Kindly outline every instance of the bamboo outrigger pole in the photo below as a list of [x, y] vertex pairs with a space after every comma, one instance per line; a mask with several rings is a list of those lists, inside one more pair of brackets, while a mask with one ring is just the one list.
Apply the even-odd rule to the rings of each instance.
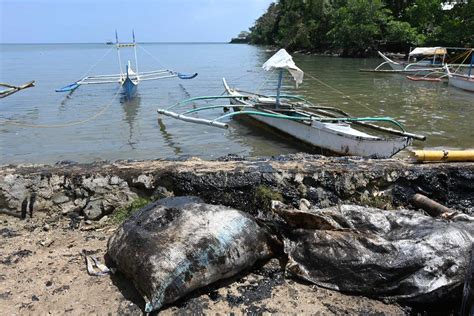
[[0, 92], [0, 98], [3, 98], [15, 93], [21, 90], [35, 86], [35, 81], [31, 81], [29, 82], [19, 86], [16, 86], [4, 83], [0, 83], [0, 87], [1, 86], [8, 88], [8, 89], [1, 91]]

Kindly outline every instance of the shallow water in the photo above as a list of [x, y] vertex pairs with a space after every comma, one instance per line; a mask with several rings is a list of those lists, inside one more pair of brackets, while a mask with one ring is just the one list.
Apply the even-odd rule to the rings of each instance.
[[[47, 45], [0, 45], [1, 53], [0, 81], [15, 84], [36, 80], [37, 86], [0, 100], [0, 163], [38, 162], [51, 163], [62, 160], [78, 161], [167, 158], [187, 155], [211, 158], [232, 154], [248, 156], [292, 153], [307, 149], [296, 142], [269, 131], [237, 121], [232, 121], [228, 130], [182, 122], [158, 115], [155, 110], [191, 96], [221, 94], [223, 90], [221, 79], [225, 76], [230, 84], [246, 90], [272, 93], [278, 75], [265, 73], [259, 66], [273, 54], [265, 49], [246, 45], [206, 44], [145, 44], [138, 51], [140, 72], [166, 68], [188, 73], [198, 72], [199, 76], [193, 80], [170, 79], [140, 83], [138, 95], [131, 103], [122, 100], [118, 84], [83, 86], [71, 94], [55, 93], [54, 89], [64, 86], [80, 78], [103, 56], [107, 54], [88, 74], [106, 74], [118, 72], [117, 54], [112, 47], [100, 44], [51, 44]], [[315, 103], [340, 107], [355, 116], [390, 116], [402, 122], [410, 132], [427, 135], [427, 141], [414, 143], [414, 148], [442, 148], [461, 149], [474, 147], [474, 95], [451, 87], [444, 83], [412, 82], [401, 75], [362, 73], [357, 69], [376, 67], [380, 59], [346, 59], [330, 57], [295, 55], [295, 61], [306, 73], [305, 81], [297, 90], [287, 77], [284, 87], [285, 92], [302, 95]], [[124, 51], [122, 62], [133, 58], [132, 51]], [[205, 115], [216, 118], [223, 110], [213, 110]]]

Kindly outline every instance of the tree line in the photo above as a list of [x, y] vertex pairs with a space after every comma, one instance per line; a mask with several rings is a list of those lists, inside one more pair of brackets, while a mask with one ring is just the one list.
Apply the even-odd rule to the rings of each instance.
[[315, 52], [336, 52], [343, 56], [366, 56], [377, 50], [382, 50], [396, 52], [407, 52], [410, 47], [419, 46], [474, 47], [474, 0], [463, 1], [453, 4], [446, 3], [442, 0], [279, 0], [269, 6], [267, 12], [257, 19], [254, 26], [250, 28], [249, 41], [254, 44], [273, 45], [286, 48], [291, 51], [300, 50]]

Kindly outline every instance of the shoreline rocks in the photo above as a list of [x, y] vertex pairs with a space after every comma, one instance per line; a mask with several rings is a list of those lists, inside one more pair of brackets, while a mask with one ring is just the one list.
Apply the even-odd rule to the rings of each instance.
[[[275, 229], [279, 224], [270, 210], [275, 200], [300, 209], [289, 212], [286, 221], [298, 214], [308, 212], [313, 208], [320, 209], [343, 204], [365, 205], [385, 210], [416, 209], [410, 202], [410, 197], [418, 192], [460, 213], [472, 215], [474, 211], [474, 163], [413, 164], [402, 160], [377, 160], [353, 158], [331, 158], [301, 154], [269, 158], [244, 159], [237, 157], [226, 157], [218, 160], [208, 161], [198, 159], [174, 160], [104, 162], [88, 164], [62, 163], [53, 166], [39, 165], [0, 166], [0, 213], [34, 219], [21, 222], [16, 219], [11, 221], [27, 224], [43, 218], [45, 222], [35, 229], [43, 234], [72, 234], [78, 231], [82, 221], [89, 223], [81, 231], [86, 239], [93, 235], [96, 220], [115, 222], [115, 214], [132, 214], [131, 205], [142, 205], [136, 201], [150, 202], [166, 197], [195, 195], [208, 204], [222, 205], [243, 211], [264, 222], [273, 221], [275, 225], [268, 228]], [[324, 224], [329, 229], [336, 227], [333, 220], [318, 217], [305, 224], [318, 225]], [[69, 232], [58, 230], [54, 221], [63, 222], [69, 218]], [[47, 244], [42, 237], [40, 245]], [[302, 225], [297, 220], [294, 225]], [[289, 226], [282, 222], [283, 227]], [[44, 223], [49, 225], [47, 230]]]
[[414, 164], [399, 160], [376, 160], [352, 158], [331, 158], [301, 154], [270, 158], [245, 159], [229, 157], [220, 160], [208, 161], [197, 159], [178, 161], [165, 160], [104, 162], [88, 164], [24, 165], [10, 165], [0, 167], [0, 212], [24, 218], [38, 212], [66, 214], [76, 213], [90, 220], [97, 220], [132, 202], [138, 198], [154, 200], [168, 196], [193, 195], [201, 198], [207, 203], [227, 205], [254, 214], [268, 206], [268, 200], [278, 195], [282, 201], [297, 207], [302, 197], [317, 207], [327, 207], [344, 203], [352, 203], [382, 208], [410, 207], [409, 198], [416, 193], [421, 193], [457, 211], [472, 215], [474, 208], [474, 163]]

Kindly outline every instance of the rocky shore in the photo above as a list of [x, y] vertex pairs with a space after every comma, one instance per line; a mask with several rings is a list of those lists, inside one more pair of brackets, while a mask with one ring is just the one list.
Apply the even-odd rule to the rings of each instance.
[[[257, 216], [275, 199], [298, 208], [302, 199], [320, 208], [346, 203], [376, 207], [381, 209], [414, 208], [408, 201], [413, 194], [420, 193], [461, 213], [474, 214], [474, 163], [438, 164], [413, 164], [407, 161], [393, 160], [372, 160], [352, 158], [330, 158], [299, 154], [272, 158], [243, 159], [238, 157], [227, 157], [213, 162], [196, 159], [176, 160], [102, 162], [93, 164], [59, 163], [53, 166], [39, 165], [10, 165], [0, 167], [0, 236], [1, 240], [0, 308], [9, 314], [28, 313], [70, 313], [74, 314], [114, 312], [140, 314], [144, 303], [129, 282], [120, 276], [91, 277], [87, 274], [83, 254], [94, 254], [100, 258], [105, 254], [107, 241], [118, 225], [116, 215], [138, 200], [151, 201], [165, 197], [189, 195], [198, 196], [207, 203], [226, 205]], [[407, 314], [411, 308], [358, 296], [347, 295], [287, 277], [278, 260], [273, 259], [251, 270], [198, 291], [166, 309], [162, 313], [259, 313], [266, 312], [342, 314]]]
[[65, 215], [71, 213], [81, 214], [87, 219], [96, 220], [133, 201], [138, 198], [157, 199], [162, 197], [188, 195], [198, 196], [208, 203], [226, 205], [252, 213], [256, 213], [268, 197], [296, 206], [303, 197], [319, 208], [345, 203], [352, 203], [383, 208], [395, 208], [409, 205], [409, 197], [415, 193], [421, 193], [447, 206], [467, 214], [474, 214], [474, 163], [415, 164], [399, 160], [371, 160], [352, 158], [330, 158], [300, 154], [272, 158], [248, 159], [229, 157], [213, 161], [194, 159], [179, 161], [160, 160], [152, 161], [136, 161], [102, 162], [91, 164], [78, 164], [64, 161], [53, 166], [39, 165], [11, 165], [0, 167], [0, 208], [2, 212], [21, 217], [31, 217], [37, 212]]

